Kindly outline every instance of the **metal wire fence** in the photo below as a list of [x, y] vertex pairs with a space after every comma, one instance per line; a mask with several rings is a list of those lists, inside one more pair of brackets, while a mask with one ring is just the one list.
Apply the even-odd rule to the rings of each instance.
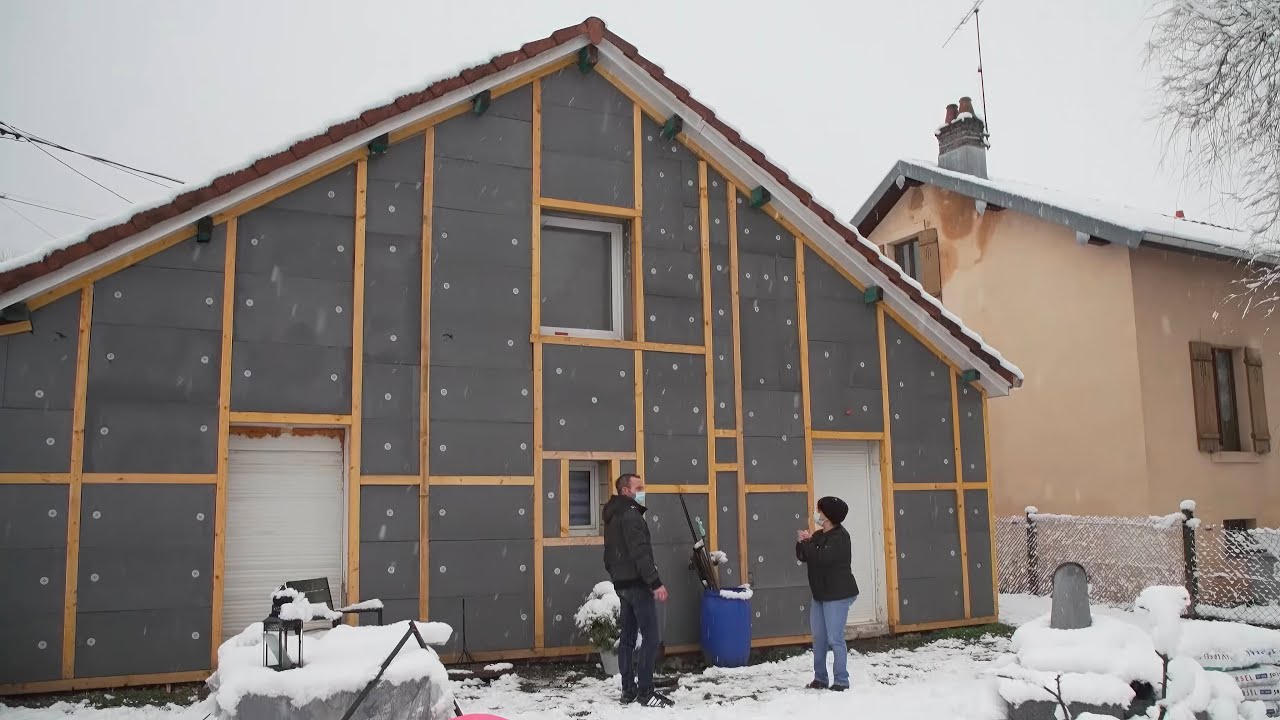
[[1092, 602], [1130, 608], [1140, 592], [1151, 585], [1185, 585], [1193, 598], [1194, 615], [1280, 628], [1280, 529], [1231, 529], [1202, 523], [1188, 510], [1162, 517], [1119, 517], [1058, 515], [1033, 512], [1020, 516], [998, 518], [995, 536], [1001, 593], [1050, 595], [1054, 570], [1063, 562], [1079, 562], [1087, 572]]

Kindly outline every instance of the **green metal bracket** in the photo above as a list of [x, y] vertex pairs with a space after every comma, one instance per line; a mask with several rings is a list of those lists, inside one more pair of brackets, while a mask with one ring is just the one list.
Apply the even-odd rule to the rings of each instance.
[[384, 133], [373, 140], [367, 145], [370, 155], [379, 155], [385, 153], [389, 148], [390, 143], [389, 134]]
[[863, 298], [864, 304], [873, 305], [879, 302], [883, 299], [883, 292], [881, 287], [874, 285], [867, 287], [863, 294]]
[[975, 369], [967, 369], [961, 373], [960, 380], [965, 383], [971, 383], [975, 382], [979, 379], [980, 375], [979, 371]]
[[483, 115], [491, 105], [492, 97], [490, 90], [485, 90], [472, 98], [472, 113], [478, 116]]
[[197, 243], [206, 243], [211, 242], [214, 224], [212, 216], [206, 216], [199, 219], [196, 224], [196, 239]]
[[579, 50], [577, 56], [577, 65], [580, 71], [585, 74], [591, 73], [598, 62], [599, 54], [598, 46], [588, 45]]
[[750, 207], [755, 208], [759, 208], [768, 203], [771, 199], [771, 193], [761, 185], [751, 191], [750, 202]]
[[673, 140], [683, 129], [683, 119], [677, 115], [672, 115], [663, 125], [661, 131], [661, 136], [667, 140]]

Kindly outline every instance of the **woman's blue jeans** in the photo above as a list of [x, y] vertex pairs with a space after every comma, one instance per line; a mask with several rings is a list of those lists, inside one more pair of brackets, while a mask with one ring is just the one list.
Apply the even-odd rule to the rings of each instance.
[[813, 639], [814, 663], [814, 679], [825, 685], [829, 683], [826, 661], [827, 653], [834, 652], [834, 685], [849, 687], [850, 681], [847, 666], [848, 654], [845, 632], [845, 627], [849, 611], [857, 596], [844, 599], [825, 602], [814, 600], [811, 606], [811, 631]]

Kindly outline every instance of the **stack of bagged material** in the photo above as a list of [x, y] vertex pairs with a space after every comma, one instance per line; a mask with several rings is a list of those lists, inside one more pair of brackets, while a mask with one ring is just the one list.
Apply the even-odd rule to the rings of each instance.
[[1267, 717], [1280, 718], [1280, 632], [1231, 622], [1186, 621], [1193, 630], [1189, 637], [1184, 637], [1184, 646], [1204, 669], [1223, 672], [1232, 678], [1240, 689], [1245, 701], [1258, 701], [1264, 706]]
[[1240, 688], [1245, 700], [1252, 700], [1261, 702], [1265, 708], [1267, 717], [1280, 717], [1280, 668], [1273, 664], [1261, 664], [1246, 668], [1227, 672]]

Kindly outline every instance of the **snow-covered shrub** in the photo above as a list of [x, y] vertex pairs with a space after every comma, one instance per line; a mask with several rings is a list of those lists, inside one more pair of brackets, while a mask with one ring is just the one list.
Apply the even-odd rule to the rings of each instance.
[[620, 600], [611, 582], [605, 581], [597, 584], [581, 607], [577, 611], [574, 618], [576, 627], [587, 639], [589, 645], [596, 650], [602, 652], [615, 652], [619, 639], [618, 619], [620, 608]]

